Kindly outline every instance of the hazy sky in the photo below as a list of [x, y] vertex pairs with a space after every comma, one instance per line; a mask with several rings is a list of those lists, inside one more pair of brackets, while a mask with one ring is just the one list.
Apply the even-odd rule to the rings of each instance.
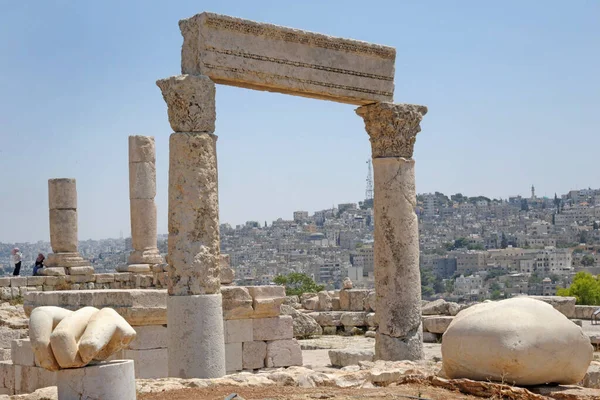
[[[498, 197], [528, 193], [532, 182], [541, 196], [583, 187], [600, 187], [598, 161], [600, 114], [600, 1], [378, 1], [224, 1], [0, 1], [0, 242], [49, 240], [47, 186], [48, 178], [77, 178], [80, 239], [129, 236], [129, 216], [127, 136], [132, 134], [155, 135], [157, 146], [158, 232], [167, 233], [168, 123], [165, 104], [155, 80], [179, 73], [181, 37], [177, 21], [205, 10], [396, 47], [395, 101], [429, 106], [415, 148], [418, 192], [436, 191]], [[354, 114], [354, 106], [218, 85], [217, 90], [217, 123], [221, 221], [235, 224], [250, 220], [270, 221], [278, 217], [291, 218], [293, 210], [315, 211], [343, 202], [356, 202], [363, 198], [370, 147], [362, 119]]]

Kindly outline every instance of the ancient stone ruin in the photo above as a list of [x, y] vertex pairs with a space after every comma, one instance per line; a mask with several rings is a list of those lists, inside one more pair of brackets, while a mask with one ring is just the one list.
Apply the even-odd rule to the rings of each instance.
[[[422, 355], [418, 230], [415, 201], [413, 146], [427, 107], [392, 103], [395, 53], [393, 48], [208, 13], [203, 13], [179, 22], [184, 41], [182, 49], [182, 75], [157, 81], [167, 105], [169, 121], [174, 132], [170, 139], [169, 202], [169, 298], [170, 306], [169, 328], [174, 331], [169, 349], [170, 374], [182, 377], [216, 377], [224, 374], [221, 332], [217, 329], [200, 338], [201, 333], [220, 320], [218, 198], [215, 122], [215, 83], [361, 105], [357, 112], [363, 118], [372, 143], [375, 179], [375, 276], [382, 323], [377, 339], [377, 354], [380, 359], [420, 359]], [[203, 317], [194, 318], [194, 327], [182, 318], [183, 309], [188, 314], [200, 308], [204, 310]], [[204, 368], [192, 362], [202, 354], [208, 354]]]

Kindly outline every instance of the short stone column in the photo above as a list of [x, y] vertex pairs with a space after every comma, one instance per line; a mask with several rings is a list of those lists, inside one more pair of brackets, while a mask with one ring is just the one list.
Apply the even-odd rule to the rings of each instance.
[[414, 161], [412, 157], [416, 134], [420, 131], [420, 123], [427, 110], [425, 106], [385, 103], [377, 103], [360, 107], [356, 111], [364, 120], [372, 147], [374, 175], [374, 264], [377, 318], [379, 325], [376, 337], [376, 358], [384, 360], [415, 360], [423, 357], [421, 315], [421, 290], [420, 281], [418, 220], [415, 212], [416, 200]]
[[136, 389], [134, 365], [134, 360], [116, 360], [118, 361], [101, 362], [97, 364], [88, 365], [80, 368], [62, 369], [57, 372], [57, 388], [58, 400], [104, 399], [136, 400]]
[[156, 81], [168, 106], [169, 121], [174, 132], [170, 137], [169, 192], [168, 280], [167, 323], [169, 333], [168, 352], [169, 376], [184, 378], [216, 378], [226, 374], [222, 303], [220, 288], [220, 245], [218, 207], [218, 185], [215, 126], [215, 85], [208, 77], [183, 75]]
[[40, 271], [45, 275], [62, 275], [66, 274], [77, 275], [93, 274], [94, 270], [88, 261], [83, 259], [78, 252], [78, 228], [76, 179], [59, 178], [61, 179], [49, 179], [48, 184], [49, 206], [50, 240], [53, 253], [48, 255], [44, 263], [46, 267]]
[[131, 233], [133, 250], [128, 259], [128, 272], [150, 272], [152, 265], [164, 263], [157, 247], [157, 214], [155, 202], [156, 190], [155, 142], [153, 137], [141, 136], [129, 136], [129, 168], [130, 202]]

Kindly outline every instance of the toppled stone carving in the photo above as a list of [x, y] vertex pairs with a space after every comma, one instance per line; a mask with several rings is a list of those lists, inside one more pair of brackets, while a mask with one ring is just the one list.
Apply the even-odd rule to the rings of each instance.
[[501, 301], [478, 304], [458, 313], [444, 334], [442, 344], [443, 367], [447, 378], [465, 378], [479, 380], [493, 380], [519, 385], [536, 385], [548, 383], [574, 384], [582, 380], [593, 357], [593, 348], [589, 340], [580, 327], [570, 321], [550, 305], [534, 299], [520, 297]]
[[100, 361], [108, 359], [112, 354], [128, 346], [137, 334], [130, 324], [114, 310], [110, 308], [104, 308], [100, 310], [94, 307], [84, 307], [76, 311], [72, 311], [58, 307], [50, 306], [43, 306], [33, 310], [29, 321], [31, 346], [38, 364], [45, 369], [53, 371], [61, 369], [83, 367], [93, 361]]
[[351, 289], [353, 288], [353, 284], [352, 280], [348, 277], [345, 277], [343, 280], [343, 289]]

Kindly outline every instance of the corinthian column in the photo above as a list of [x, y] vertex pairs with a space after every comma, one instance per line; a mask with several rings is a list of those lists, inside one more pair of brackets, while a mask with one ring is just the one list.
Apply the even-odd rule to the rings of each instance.
[[162, 264], [163, 260], [157, 247], [157, 215], [155, 202], [156, 188], [155, 145], [154, 138], [145, 136], [129, 136], [129, 172], [130, 194], [130, 211], [132, 244], [133, 250], [128, 258], [129, 270], [133, 272], [150, 271], [150, 266], [154, 264]]
[[423, 358], [421, 316], [421, 288], [420, 283], [418, 223], [415, 211], [416, 199], [413, 151], [416, 135], [420, 130], [420, 123], [427, 110], [425, 106], [385, 103], [376, 103], [371, 105], [359, 107], [356, 111], [364, 120], [372, 147], [374, 175], [374, 258], [375, 287], [377, 302], [377, 317], [379, 325], [376, 337], [376, 358], [384, 360], [414, 360]]
[[215, 125], [215, 85], [208, 77], [183, 75], [157, 81], [168, 107], [169, 121], [174, 132], [170, 137], [169, 194], [168, 287], [167, 317], [169, 334], [168, 351], [169, 376], [184, 378], [215, 378], [225, 375], [225, 357], [220, 286], [220, 245], [218, 207], [218, 185]]

